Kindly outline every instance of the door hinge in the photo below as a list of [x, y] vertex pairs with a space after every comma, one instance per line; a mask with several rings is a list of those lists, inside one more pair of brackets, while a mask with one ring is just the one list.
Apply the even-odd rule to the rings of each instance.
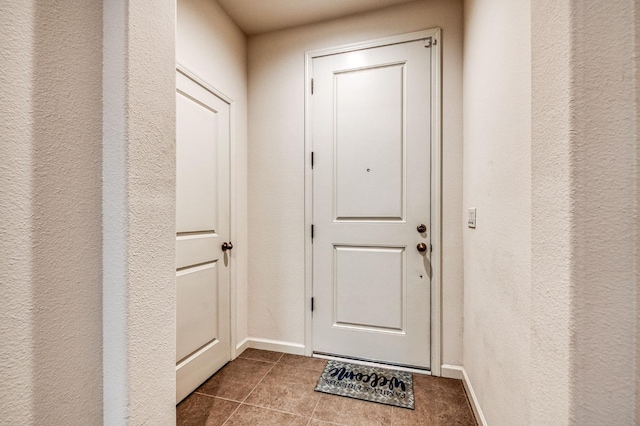
[[314, 163], [314, 153], [312, 150], [311, 155], [311, 165], [312, 169], [313, 169], [315, 161]]
[[313, 313], [314, 309], [314, 297], [312, 297], [311, 300], [311, 310]]
[[437, 39], [435, 39], [431, 37], [424, 39], [424, 46], [425, 48], [429, 48], [433, 46], [437, 45]]
[[430, 245], [430, 251], [432, 254], [433, 251], [433, 247], [431, 243]]
[[314, 80], [312, 77], [311, 82], [311, 93], [313, 96], [314, 92]]
[[314, 226], [312, 223], [311, 228], [311, 237], [313, 240], [314, 236]]

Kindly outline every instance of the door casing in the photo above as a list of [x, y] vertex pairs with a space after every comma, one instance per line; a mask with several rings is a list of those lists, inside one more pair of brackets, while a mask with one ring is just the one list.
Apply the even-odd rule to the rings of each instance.
[[431, 260], [432, 270], [431, 293], [431, 375], [441, 376], [441, 354], [442, 322], [441, 317], [442, 225], [442, 138], [441, 111], [442, 107], [441, 94], [441, 32], [440, 27], [426, 30], [306, 52], [305, 58], [305, 211], [305, 355], [312, 356], [313, 342], [311, 299], [313, 292], [313, 248], [311, 234], [313, 207], [313, 173], [311, 161], [312, 144], [311, 111], [311, 83], [313, 59], [317, 57], [425, 39], [431, 39], [432, 68], [431, 73], [431, 189], [432, 247]]

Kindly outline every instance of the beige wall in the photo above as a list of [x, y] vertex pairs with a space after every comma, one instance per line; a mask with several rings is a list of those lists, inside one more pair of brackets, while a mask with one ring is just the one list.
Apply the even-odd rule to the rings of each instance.
[[532, 241], [533, 301], [532, 366], [536, 373], [532, 382], [532, 414], [540, 424], [634, 424], [639, 398], [636, 373], [639, 344], [637, 340], [638, 246], [638, 117], [637, 93], [639, 81], [637, 75], [638, 11], [640, 4], [634, 0], [595, 2], [564, 0], [534, 2], [532, 13], [533, 33], [541, 35], [533, 46], [533, 101], [532, 166], [534, 186], [532, 202], [533, 224]]
[[[175, 420], [175, 164], [175, 2], [150, 0], [111, 0], [104, 2], [103, 135], [103, 299], [103, 314], [104, 424], [173, 424]], [[92, 195], [99, 198], [99, 191]]]
[[179, 0], [177, 11], [177, 29], [176, 56], [178, 62], [233, 100], [235, 113], [232, 132], [232, 205], [235, 212], [231, 219], [233, 250], [233, 258], [235, 275], [232, 279], [232, 293], [236, 293], [235, 334], [235, 346], [247, 338], [247, 274], [248, 268], [247, 181], [247, 39], [216, 2], [208, 0]]
[[44, 5], [35, 1], [16, 1], [0, 3], [0, 65], [0, 159], [0, 371], [0, 424], [101, 424], [102, 415], [101, 192], [101, 131], [102, 4], [71, 0]]
[[[572, 372], [569, 343], [571, 334], [570, 321], [570, 272], [571, 264], [570, 229], [571, 213], [570, 163], [568, 141], [571, 123], [568, 107], [570, 103], [570, 65], [568, 58], [571, 52], [569, 19], [570, 9], [568, 1], [549, 0], [532, 2], [532, 28], [545, 29], [539, 33], [538, 44], [532, 48], [532, 198], [546, 201], [532, 205], [532, 259], [532, 310], [536, 314], [531, 318], [532, 336], [531, 366], [537, 373], [531, 377], [531, 413], [542, 425], [559, 424], [568, 424], [570, 406], [569, 383]], [[547, 43], [554, 48], [540, 48]]]
[[433, 0], [416, 2], [379, 11], [318, 24], [249, 37], [249, 272], [249, 336], [300, 345], [304, 345], [305, 313], [309, 302], [304, 300], [305, 233], [304, 222], [304, 60], [306, 51], [437, 27], [443, 28], [443, 241], [443, 362], [460, 365], [462, 361], [462, 248], [461, 244], [462, 138], [461, 104], [462, 100], [461, 72], [462, 62], [462, 4], [458, 1]]
[[[640, 141], [640, 84], [636, 84], [635, 93], [636, 93], [635, 102], [636, 126], [635, 130], [636, 150], [636, 204], [635, 209], [636, 215], [635, 236], [636, 240], [635, 245], [635, 256], [636, 262], [635, 266], [636, 280], [636, 354], [636, 381], [635, 385], [636, 401], [635, 423], [640, 425]], [[635, 14], [634, 13], [635, 22], [635, 82], [640, 81], [640, 7], [638, 7], [636, 1]]]
[[585, 2], [574, 0], [572, 4], [572, 68], [570, 149], [572, 202], [571, 248], [572, 252], [572, 345], [572, 421], [576, 424], [633, 424], [637, 399], [633, 372], [640, 342], [634, 340], [637, 312], [634, 295], [639, 290], [638, 271], [635, 271], [637, 251], [635, 227], [638, 219], [636, 188], [640, 180], [635, 154], [638, 142], [636, 128], [640, 120], [635, 103], [635, 88], [640, 82], [634, 72], [635, 35], [640, 28], [640, 22], [635, 22], [635, 9], [640, 8], [638, 0], [611, 0], [607, 2]]
[[488, 423], [492, 425], [522, 425], [530, 423], [529, 408], [530, 352], [531, 252], [531, 105], [530, 12], [528, 2], [503, 0], [466, 0], [464, 14], [464, 208], [477, 207], [477, 229], [464, 229], [464, 365]]

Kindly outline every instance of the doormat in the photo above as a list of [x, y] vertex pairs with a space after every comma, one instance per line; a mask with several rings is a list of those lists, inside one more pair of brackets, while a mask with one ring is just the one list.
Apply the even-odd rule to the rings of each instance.
[[358, 399], [405, 408], [414, 409], [414, 399], [412, 377], [411, 373], [378, 367], [373, 367], [332, 360], [327, 365], [321, 375], [317, 385], [315, 391]]

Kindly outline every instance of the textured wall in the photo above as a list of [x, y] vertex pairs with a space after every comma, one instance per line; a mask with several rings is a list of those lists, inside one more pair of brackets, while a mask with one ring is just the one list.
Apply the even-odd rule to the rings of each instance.
[[108, 424], [173, 424], [175, 420], [175, 48], [175, 1], [104, 1], [105, 40], [104, 53], [104, 156], [103, 160], [104, 260], [104, 421]]
[[568, 1], [549, 0], [532, 2], [532, 30], [538, 34], [538, 43], [532, 47], [532, 191], [532, 295], [531, 305], [533, 314], [531, 321], [532, 333], [531, 367], [537, 373], [531, 376], [531, 414], [541, 425], [568, 424], [570, 401], [568, 389], [571, 372], [571, 365], [569, 341], [572, 331], [570, 325], [570, 286], [571, 248], [569, 244], [571, 233], [571, 201], [569, 148], [570, 130], [570, 113], [568, 107], [571, 97], [570, 88], [571, 74], [569, 58], [571, 50], [569, 20], [570, 10]]
[[528, 1], [492, 0], [466, 0], [465, 4], [464, 63], [464, 208], [477, 207], [477, 228], [464, 230], [464, 364], [488, 423], [492, 425], [529, 425], [530, 338], [531, 236], [531, 104], [530, 15]]
[[640, 84], [634, 71], [635, 33], [639, 28], [635, 22], [634, 8], [640, 8], [640, 2], [633, 0], [612, 0], [605, 3], [572, 1], [572, 80], [570, 158], [572, 201], [571, 209], [572, 217], [572, 321], [572, 421], [578, 424], [632, 424], [634, 420], [635, 382], [633, 373], [638, 342], [634, 339], [637, 311], [635, 297], [639, 283], [635, 269], [637, 256], [635, 227], [637, 222], [636, 188], [638, 180], [636, 157], [638, 113], [635, 107], [635, 86]]
[[249, 44], [249, 336], [304, 344], [304, 310], [308, 306], [304, 298], [304, 166], [304, 55], [306, 51], [437, 27], [443, 28], [443, 193], [443, 363], [462, 364], [462, 236], [460, 222], [462, 180], [461, 87], [462, 57], [462, 2], [433, 0], [416, 2], [379, 11], [323, 23], [250, 37]]
[[635, 14], [635, 79], [636, 83], [635, 91], [636, 95], [635, 102], [636, 124], [635, 134], [636, 146], [636, 205], [635, 207], [636, 215], [635, 236], [636, 234], [635, 249], [635, 255], [636, 263], [635, 267], [636, 291], [636, 374], [635, 392], [636, 394], [636, 406], [635, 423], [640, 425], [640, 84], [636, 84], [640, 80], [640, 8], [636, 1]]
[[532, 353], [538, 375], [532, 383], [532, 410], [539, 424], [633, 424], [638, 400], [636, 364], [638, 356], [637, 326], [638, 258], [638, 158], [637, 60], [638, 1], [618, 0], [604, 3], [567, 0], [560, 2], [541, 2], [533, 8], [533, 32], [546, 35], [533, 48], [534, 79], [533, 118], [533, 176], [536, 188], [533, 194], [533, 303], [535, 314]]
[[102, 419], [102, 389], [101, 246], [101, 137], [102, 6], [81, 1], [34, 2], [5, 2], [0, 6], [2, 47], [1, 76], [2, 165], [0, 169], [1, 206], [0, 211], [2, 232], [0, 255], [1, 293], [0, 320], [2, 384], [0, 419], [1, 424], [99, 424]]
[[34, 332], [31, 270], [32, 256], [32, 169], [33, 165], [31, 149], [32, 137], [31, 95], [33, 67], [32, 67], [34, 24], [32, 16], [33, 1], [3, 2], [0, 6], [0, 17], [3, 23], [0, 27], [0, 45], [4, 47], [0, 53], [0, 127], [3, 131], [0, 135], [0, 245], [0, 356], [0, 375], [4, 384], [0, 387], [0, 423], [11, 424], [33, 424], [33, 380], [34, 358], [32, 342]]
[[247, 336], [247, 283], [248, 261], [247, 186], [247, 43], [245, 36], [215, 2], [207, 0], [179, 0], [177, 12], [177, 32], [176, 51], [177, 61], [199, 76], [233, 100], [235, 117], [232, 132], [232, 154], [235, 158], [231, 168], [235, 185], [232, 191], [232, 202], [236, 214], [230, 219], [236, 233], [233, 237], [234, 248], [232, 254], [235, 264], [236, 276], [232, 280], [236, 295], [236, 340], [233, 344], [241, 343]]

